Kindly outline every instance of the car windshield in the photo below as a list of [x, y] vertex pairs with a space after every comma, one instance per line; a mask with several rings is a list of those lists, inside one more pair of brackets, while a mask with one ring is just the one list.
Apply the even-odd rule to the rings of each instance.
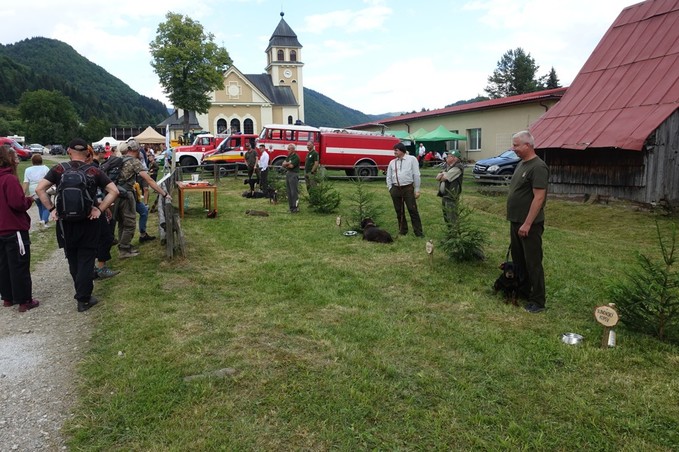
[[510, 159], [514, 159], [518, 158], [517, 154], [512, 150], [508, 150], [499, 155], [499, 157], [504, 158]]

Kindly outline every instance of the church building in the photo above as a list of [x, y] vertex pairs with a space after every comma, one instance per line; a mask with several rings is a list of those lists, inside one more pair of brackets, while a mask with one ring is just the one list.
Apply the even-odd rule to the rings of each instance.
[[264, 125], [273, 123], [284, 124], [293, 124], [298, 120], [304, 122], [303, 69], [301, 54], [302, 46], [299, 42], [297, 36], [284, 19], [281, 11], [281, 20], [271, 36], [266, 52], [267, 58], [266, 72], [259, 74], [244, 74], [233, 65], [224, 72], [224, 85], [223, 89], [212, 92], [212, 105], [206, 114], [200, 114], [195, 117], [203, 129], [215, 133], [259, 133]]

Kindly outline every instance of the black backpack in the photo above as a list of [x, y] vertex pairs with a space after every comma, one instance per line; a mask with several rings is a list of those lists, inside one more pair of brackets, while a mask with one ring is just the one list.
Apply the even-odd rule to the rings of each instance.
[[102, 164], [100, 168], [109, 178], [114, 184], [118, 185], [118, 182], [122, 168], [123, 164], [127, 161], [131, 160], [133, 158], [128, 156], [122, 157], [113, 156], [115, 157], [110, 157], [107, 161]]
[[88, 189], [88, 178], [85, 172], [92, 166], [87, 164], [75, 167], [69, 162], [60, 164], [64, 170], [57, 188], [56, 207], [59, 219], [66, 221], [82, 221], [89, 217], [94, 202]]

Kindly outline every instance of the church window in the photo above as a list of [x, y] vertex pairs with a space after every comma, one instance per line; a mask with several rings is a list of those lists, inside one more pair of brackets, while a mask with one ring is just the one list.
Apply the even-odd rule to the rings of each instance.
[[297, 54], [295, 50], [291, 50], [290, 53], [290, 61], [297, 61]]
[[235, 118], [231, 120], [230, 124], [232, 133], [240, 133], [241, 130], [240, 125], [240, 120], [239, 120]]
[[244, 133], [247, 134], [253, 134], [254, 132], [254, 127], [253, 120], [248, 118], [249, 119], [245, 119], [243, 123], [244, 127]]
[[290, 114], [290, 116], [288, 116], [288, 124], [293, 124], [293, 118]]
[[225, 133], [227, 126], [226, 120], [224, 119], [219, 119], [217, 122], [217, 133]]
[[284, 61], [284, 51], [282, 50], [278, 50], [277, 53], [277, 61]]

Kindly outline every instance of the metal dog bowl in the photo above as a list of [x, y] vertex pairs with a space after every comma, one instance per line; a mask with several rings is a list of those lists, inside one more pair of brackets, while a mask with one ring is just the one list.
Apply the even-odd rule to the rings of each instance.
[[564, 333], [561, 337], [562, 342], [569, 345], [577, 345], [581, 344], [584, 339], [585, 338], [581, 335], [576, 333]]
[[343, 233], [344, 236], [351, 237], [356, 236], [358, 234], [357, 231], [352, 230], [348, 230]]

